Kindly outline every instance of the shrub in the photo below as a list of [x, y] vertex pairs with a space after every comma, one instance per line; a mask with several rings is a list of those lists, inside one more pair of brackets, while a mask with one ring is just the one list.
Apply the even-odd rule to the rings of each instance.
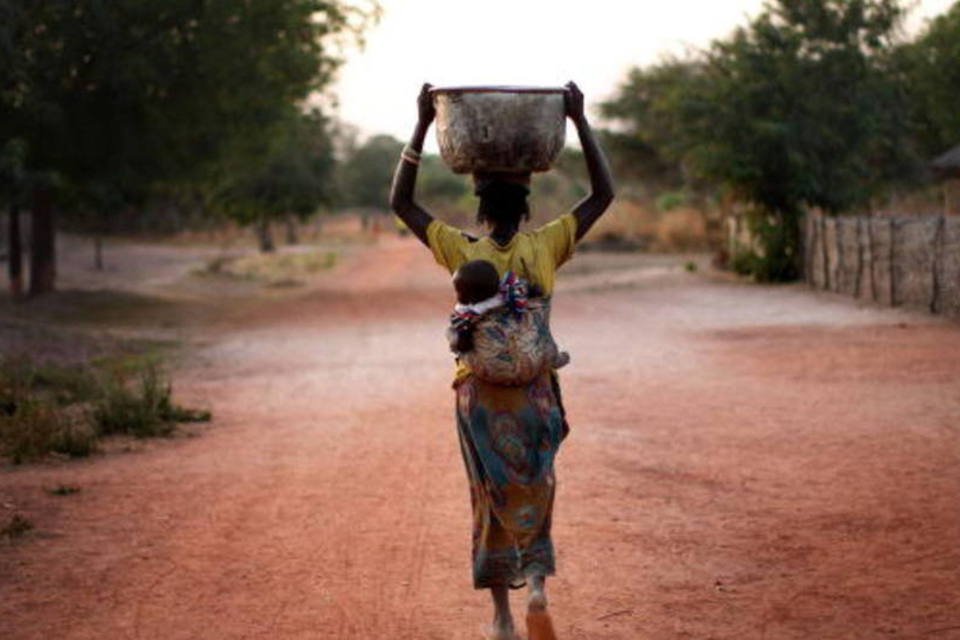
[[685, 193], [677, 191], [675, 192], [666, 192], [657, 197], [655, 205], [657, 210], [662, 213], [668, 212], [678, 208], [686, 204], [688, 199]]
[[99, 374], [88, 368], [50, 365], [34, 366], [28, 359], [0, 360], [0, 454], [17, 464], [55, 452], [77, 458], [95, 452], [99, 436], [121, 433], [138, 437], [167, 436], [175, 430], [175, 423], [209, 421], [211, 413], [182, 407], [172, 403], [171, 386], [152, 359], [137, 358], [134, 365], [126, 359], [117, 362], [109, 374]]
[[739, 248], [731, 262], [731, 268], [738, 273], [751, 276], [759, 282], [778, 282], [795, 280], [799, 275], [799, 256], [795, 255], [794, 247], [799, 245], [799, 229], [795, 221], [795, 217], [770, 214], [759, 208], [747, 212], [747, 220], [751, 234], [754, 239], [753, 246]]
[[132, 388], [123, 377], [115, 376], [107, 378], [100, 397], [94, 408], [93, 419], [98, 431], [105, 435], [121, 433], [142, 437], [168, 436], [174, 431], [176, 422], [192, 422], [209, 421], [210, 412], [190, 410], [173, 404], [171, 386], [155, 365], [142, 370], [136, 385]]
[[3, 454], [16, 464], [39, 458], [50, 452], [54, 452], [75, 457], [87, 456], [96, 449], [96, 434], [87, 422], [74, 420], [58, 411], [57, 406], [34, 397], [23, 397], [18, 402], [15, 410], [11, 415], [0, 416], [0, 446]]

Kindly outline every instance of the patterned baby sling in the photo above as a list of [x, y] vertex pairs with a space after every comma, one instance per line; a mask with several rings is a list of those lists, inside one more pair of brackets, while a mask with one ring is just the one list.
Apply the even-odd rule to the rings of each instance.
[[566, 363], [550, 331], [550, 297], [529, 297], [528, 283], [512, 272], [507, 272], [502, 279], [499, 294], [503, 301], [503, 305], [479, 315], [469, 313], [453, 314], [453, 327], [473, 327], [473, 349], [458, 354], [458, 358], [469, 367], [474, 375], [485, 382], [505, 386], [525, 386], [536, 380], [539, 376]]

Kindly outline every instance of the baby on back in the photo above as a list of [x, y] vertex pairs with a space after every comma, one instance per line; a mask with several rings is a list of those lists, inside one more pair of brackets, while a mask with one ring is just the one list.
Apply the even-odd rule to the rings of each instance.
[[569, 355], [557, 348], [549, 329], [549, 301], [536, 286], [530, 286], [510, 272], [501, 279], [494, 265], [486, 260], [472, 260], [464, 264], [454, 273], [453, 284], [458, 298], [447, 334], [451, 349], [480, 378], [498, 384], [518, 385], [527, 384], [538, 375], [569, 363]]

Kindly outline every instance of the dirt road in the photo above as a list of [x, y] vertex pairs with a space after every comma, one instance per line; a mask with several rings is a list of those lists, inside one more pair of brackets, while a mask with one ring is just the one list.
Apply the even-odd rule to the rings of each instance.
[[[684, 273], [669, 260], [585, 255], [567, 267], [555, 304], [555, 333], [574, 358], [562, 377], [572, 432], [559, 457], [555, 533], [560, 575], [548, 585], [560, 639], [717, 639], [960, 638], [960, 327], [919, 314], [857, 307], [848, 299], [813, 293], [801, 286], [760, 287]], [[442, 335], [451, 295], [447, 280], [413, 240], [386, 240], [344, 262], [307, 290], [228, 310], [190, 331], [197, 348], [177, 377], [180, 401], [212, 407], [216, 421], [198, 435], [77, 463], [2, 470], [0, 483], [12, 495], [25, 495], [38, 532], [19, 543], [0, 546], [0, 639], [178, 639], [301, 638], [421, 640], [474, 639], [489, 614], [487, 597], [470, 585], [468, 492], [452, 418], [451, 370]], [[78, 495], [55, 498], [41, 490], [62, 482], [82, 487]]]

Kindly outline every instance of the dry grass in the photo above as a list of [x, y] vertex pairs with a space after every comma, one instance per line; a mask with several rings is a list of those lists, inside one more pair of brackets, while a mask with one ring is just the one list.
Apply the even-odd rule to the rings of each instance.
[[239, 279], [257, 282], [274, 287], [303, 285], [303, 279], [334, 266], [337, 260], [337, 253], [328, 251], [324, 252], [310, 251], [306, 252], [261, 253], [248, 255], [241, 257], [220, 257], [210, 261], [197, 275], [221, 275]]
[[678, 252], [707, 249], [709, 245], [705, 216], [699, 211], [691, 207], [681, 207], [662, 212], [634, 200], [621, 199], [614, 202], [610, 209], [597, 223], [587, 236], [587, 241], [604, 246], [630, 248], [663, 252]]
[[153, 363], [131, 371], [118, 367], [109, 372], [88, 367], [69, 367], [37, 366], [27, 359], [0, 359], [0, 456], [9, 458], [14, 464], [43, 458], [52, 453], [72, 457], [84, 457], [95, 451], [100, 437], [120, 433], [142, 438], [172, 435], [177, 423], [208, 421], [211, 413], [187, 409], [174, 404], [170, 382]]

